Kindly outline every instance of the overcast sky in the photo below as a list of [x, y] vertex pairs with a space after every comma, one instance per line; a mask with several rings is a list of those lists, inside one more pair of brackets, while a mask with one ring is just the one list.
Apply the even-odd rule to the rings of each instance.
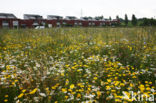
[[17, 17], [22, 18], [23, 18], [23, 14], [39, 14], [45, 17], [47, 16], [45, 15], [51, 15], [70, 16], [75, 16], [80, 17], [81, 15], [81, 8], [82, 10], [82, 16], [91, 16], [93, 17], [102, 15], [106, 18], [109, 18], [110, 15], [113, 18], [115, 18], [117, 14], [118, 15], [123, 18], [125, 14], [126, 13], [127, 13], [129, 18], [131, 18], [131, 15], [134, 14], [139, 18], [142, 17], [155, 17], [156, 19], [156, 0], [0, 0], [0, 13], [14, 13]]

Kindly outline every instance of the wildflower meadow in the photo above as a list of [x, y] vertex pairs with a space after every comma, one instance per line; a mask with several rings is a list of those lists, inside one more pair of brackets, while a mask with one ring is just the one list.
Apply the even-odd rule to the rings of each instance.
[[142, 27], [120, 28], [122, 27], [114, 28], [84, 28], [78, 27], [76, 28], [56, 28], [36, 30], [34, 29], [22, 29], [16, 30], [12, 29], [8, 30], [0, 30], [0, 103], [127, 103], [131, 102], [136, 103], [153, 103], [156, 101], [155, 97], [156, 59], [156, 27]]

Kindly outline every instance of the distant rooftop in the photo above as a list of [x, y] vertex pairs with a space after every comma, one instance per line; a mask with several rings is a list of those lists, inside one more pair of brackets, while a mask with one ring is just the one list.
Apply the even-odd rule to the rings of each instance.
[[81, 20], [93, 20], [93, 18], [91, 17], [81, 17]]
[[65, 20], [66, 19], [71, 20], [76, 20], [78, 18], [74, 16], [66, 16]]
[[58, 20], [59, 18], [59, 20], [64, 18], [62, 16], [54, 15], [49, 15], [48, 14], [47, 19], [52, 20]]
[[0, 18], [9, 18], [16, 19], [17, 18], [14, 14], [8, 13], [0, 13]]
[[24, 14], [24, 19], [43, 19], [43, 17], [39, 15], [33, 14]]

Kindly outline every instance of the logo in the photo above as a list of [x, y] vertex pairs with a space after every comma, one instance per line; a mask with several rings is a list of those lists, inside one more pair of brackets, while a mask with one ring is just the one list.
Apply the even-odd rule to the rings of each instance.
[[140, 91], [136, 92], [130, 91], [128, 92], [124, 91], [122, 92], [123, 94], [122, 99], [130, 101], [152, 101], [150, 102], [154, 101], [154, 94], [141, 93]]

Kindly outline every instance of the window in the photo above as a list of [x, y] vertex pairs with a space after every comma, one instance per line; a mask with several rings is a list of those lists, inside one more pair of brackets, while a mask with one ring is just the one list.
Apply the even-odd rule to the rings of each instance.
[[6, 18], [6, 16], [1, 15], [0, 18]]
[[96, 23], [92, 23], [93, 27], [95, 24]]
[[57, 24], [57, 27], [60, 27], [61, 26], [60, 22], [55, 23]]
[[3, 21], [2, 22], [2, 26], [9, 26], [9, 22], [5, 20]]
[[83, 25], [82, 24], [80, 21], [79, 25]]
[[18, 26], [18, 21], [13, 21], [13, 26]]
[[39, 25], [37, 21], [34, 21], [33, 26], [38, 26]]
[[66, 22], [63, 22], [63, 25], [66, 25]]
[[13, 16], [9, 16], [6, 18], [16, 18]]
[[51, 28], [52, 26], [52, 24], [48, 24], [48, 27]]
[[57, 22], [57, 25], [60, 25], [60, 22]]
[[79, 23], [76, 22], [73, 24], [77, 25]]

